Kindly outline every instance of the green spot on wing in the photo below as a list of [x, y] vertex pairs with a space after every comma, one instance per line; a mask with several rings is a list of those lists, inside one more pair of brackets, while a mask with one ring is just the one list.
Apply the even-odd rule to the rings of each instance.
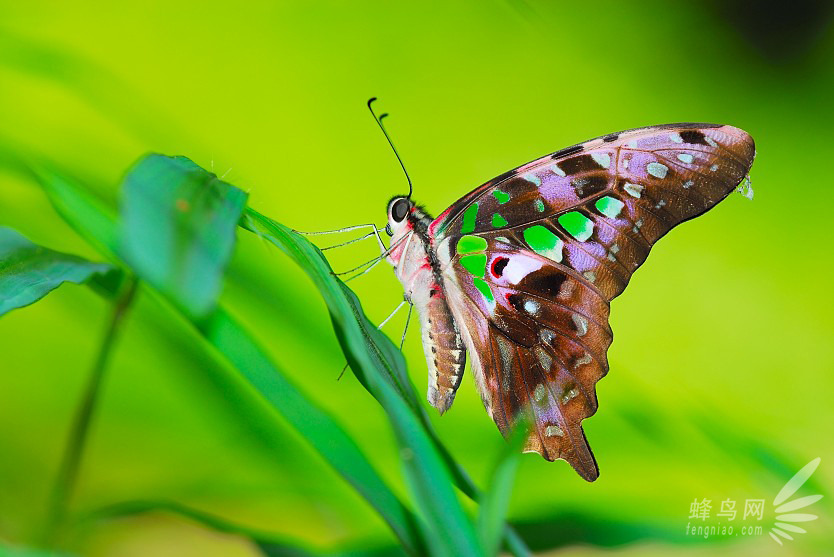
[[558, 219], [559, 224], [572, 236], [578, 240], [583, 242], [590, 238], [593, 232], [594, 226], [593, 222], [580, 212], [575, 211], [571, 211], [560, 216]]
[[476, 221], [478, 209], [478, 203], [476, 202], [469, 206], [464, 213], [463, 218], [463, 222], [461, 226], [461, 233], [466, 234], [473, 232], [475, 228]]
[[599, 212], [607, 217], [614, 219], [618, 217], [624, 206], [624, 203], [618, 199], [610, 196], [606, 196], [599, 199], [595, 202], [595, 206]]
[[550, 230], [543, 226], [539, 225], [535, 225], [528, 228], [523, 231], [524, 240], [535, 252], [556, 262], [562, 262], [563, 241], [555, 234]]
[[477, 254], [475, 255], [465, 255], [460, 258], [460, 264], [473, 275], [482, 277], [485, 275], [487, 255], [483, 254]]
[[473, 280], [475, 286], [488, 301], [493, 302], [494, 298], [489, 285], [484, 279], [478, 277], [474, 277]]
[[498, 228], [506, 226], [508, 224], [507, 220], [503, 218], [500, 214], [496, 213], [492, 217], [492, 225], [494, 228]]
[[496, 199], [499, 203], [499, 204], [503, 204], [509, 201], [510, 197], [511, 196], [507, 193], [497, 189], [493, 191], [493, 194]]
[[484, 252], [487, 246], [487, 241], [482, 237], [470, 235], [465, 235], [460, 238], [457, 244], [457, 252], [461, 254], [466, 254], [476, 252]]
[[535, 207], [538, 212], [544, 212], [545, 208], [545, 205], [542, 199], [536, 199], [534, 203]]

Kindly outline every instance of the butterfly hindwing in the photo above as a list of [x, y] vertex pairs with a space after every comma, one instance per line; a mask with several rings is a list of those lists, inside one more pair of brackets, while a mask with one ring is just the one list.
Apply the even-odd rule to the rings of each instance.
[[646, 258], [652, 245], [675, 225], [703, 213], [732, 192], [749, 171], [755, 151], [751, 137], [735, 127], [683, 124], [640, 129], [605, 136], [538, 159], [491, 181], [470, 193], [433, 221], [429, 229], [441, 265], [450, 308], [460, 326], [483, 401], [500, 430], [506, 434], [518, 412], [529, 413], [534, 425], [526, 446], [549, 459], [564, 458], [588, 481], [597, 478], [596, 465], [581, 428], [581, 421], [596, 411], [595, 383], [608, 371], [606, 354], [612, 338], [608, 322], [608, 302], [623, 291], [632, 274]]
[[608, 302], [603, 294], [573, 271], [533, 252], [492, 239], [482, 250], [486, 257], [484, 275], [475, 277], [465, 255], [456, 257], [444, 271], [450, 305], [470, 350], [474, 376], [486, 408], [502, 432], [507, 434], [520, 411], [529, 416], [532, 427], [526, 448], [540, 453], [549, 460], [564, 458], [586, 479], [593, 480], [599, 473], [581, 428], [581, 421], [595, 412], [597, 407], [595, 384], [608, 370], [606, 354], [612, 338], [608, 322]]

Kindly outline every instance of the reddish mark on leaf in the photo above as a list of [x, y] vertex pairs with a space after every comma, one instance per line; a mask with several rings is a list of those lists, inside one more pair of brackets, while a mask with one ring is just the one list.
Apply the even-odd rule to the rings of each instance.
[[190, 204], [187, 200], [183, 199], [177, 199], [175, 205], [178, 210], [184, 212], [189, 210], [190, 208]]

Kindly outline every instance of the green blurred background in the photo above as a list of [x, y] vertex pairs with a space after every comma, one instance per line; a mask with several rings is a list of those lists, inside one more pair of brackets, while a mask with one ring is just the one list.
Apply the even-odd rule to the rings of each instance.
[[[136, 158], [149, 151], [186, 155], [247, 191], [253, 207], [295, 228], [317, 230], [385, 220], [385, 202], [406, 187], [397, 164], [363, 104], [375, 95], [415, 182], [415, 198], [435, 214], [485, 180], [549, 151], [619, 129], [677, 121], [713, 121], [745, 128], [757, 140], [753, 203], [737, 195], [663, 239], [623, 295], [612, 303], [611, 373], [598, 384], [600, 410], [584, 426], [601, 468], [600, 480], [587, 485], [566, 464], [524, 454], [511, 504], [511, 518], [534, 548], [559, 554], [823, 554], [834, 545], [832, 394], [834, 386], [834, 320], [831, 315], [830, 131], [834, 125], [834, 41], [827, 2], [532, 2], [168, 2], [118, 3], [2, 2], [0, 25], [0, 160], [33, 153], [48, 157], [92, 183], [115, 206], [120, 178]], [[150, 296], [140, 296], [110, 367], [72, 509], [81, 512], [133, 498], [174, 500], [250, 526], [326, 546], [389, 546], [394, 537], [367, 505], [288, 426], [228, 372], [181, 318]], [[0, 321], [0, 540], [26, 544], [37, 532], [73, 412], [103, 330], [108, 306], [88, 289], [68, 286]], [[222, 293], [225, 302], [309, 395], [336, 416], [404, 495], [395, 445], [383, 412], [349, 373], [336, 382], [344, 361], [324, 307], [308, 279], [288, 259], [243, 233]], [[800, 494], [823, 493], [807, 532], [781, 548], [767, 536], [694, 538], [685, 534], [692, 500], [765, 499], [769, 502], [792, 475], [815, 456], [823, 463]], [[252, 545], [164, 512], [86, 523], [75, 529], [70, 546], [81, 555], [256, 555]], [[39, 188], [0, 167], [0, 222], [49, 247], [99, 259], [55, 214]], [[482, 486], [502, 443], [467, 376], [450, 413], [432, 420], [461, 463]], [[401, 289], [389, 270], [381, 268], [352, 284], [373, 320], [380, 321], [401, 299]], [[425, 391], [425, 365], [416, 327], [405, 342], [411, 375], [419, 391]], [[371, 241], [332, 255], [333, 267], [344, 269], [376, 255]], [[404, 314], [385, 328], [399, 340]]]

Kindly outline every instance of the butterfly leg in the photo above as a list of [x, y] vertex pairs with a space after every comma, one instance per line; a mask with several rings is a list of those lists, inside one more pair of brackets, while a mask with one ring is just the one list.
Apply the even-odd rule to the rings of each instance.
[[304, 231], [294, 230], [292, 231], [305, 236], [337, 234], [355, 230], [371, 228], [371, 232], [360, 238], [332, 246], [327, 247], [322, 249], [330, 249], [350, 244], [367, 238], [373, 235], [376, 237], [379, 247], [382, 252], [386, 251], [379, 229], [374, 223], [355, 225], [338, 229], [319, 231], [306, 232]]
[[382, 327], [390, 321], [402, 307], [404, 305], [408, 302], [404, 299], [377, 327], [377, 329], [382, 329]]

